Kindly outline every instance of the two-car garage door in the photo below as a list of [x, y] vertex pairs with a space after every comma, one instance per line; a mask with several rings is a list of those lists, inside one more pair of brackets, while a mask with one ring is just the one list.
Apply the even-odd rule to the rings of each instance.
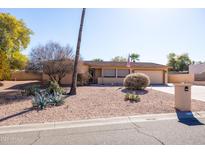
[[163, 71], [150, 71], [138, 70], [133, 71], [136, 73], [143, 73], [147, 75], [148, 76], [149, 76], [151, 84], [163, 84]]

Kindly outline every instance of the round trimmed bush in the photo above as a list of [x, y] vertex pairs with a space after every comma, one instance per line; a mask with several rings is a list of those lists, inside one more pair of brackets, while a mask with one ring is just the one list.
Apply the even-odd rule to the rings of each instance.
[[149, 87], [150, 81], [150, 80], [148, 76], [142, 73], [134, 73], [127, 75], [124, 80], [124, 86], [129, 89], [136, 90], [142, 90], [146, 88], [148, 85]]

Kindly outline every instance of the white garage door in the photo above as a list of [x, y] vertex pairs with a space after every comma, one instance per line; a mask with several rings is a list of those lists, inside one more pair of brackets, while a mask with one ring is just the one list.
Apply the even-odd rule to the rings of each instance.
[[149, 76], [151, 83], [152, 84], [163, 84], [163, 71], [148, 71], [136, 70], [133, 72], [138, 73], [143, 73], [147, 75], [148, 76]]

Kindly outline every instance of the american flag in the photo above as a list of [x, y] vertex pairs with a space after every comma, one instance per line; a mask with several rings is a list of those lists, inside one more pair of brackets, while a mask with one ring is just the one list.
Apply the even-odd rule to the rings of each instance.
[[130, 67], [130, 55], [129, 53], [127, 63], [127, 67]]

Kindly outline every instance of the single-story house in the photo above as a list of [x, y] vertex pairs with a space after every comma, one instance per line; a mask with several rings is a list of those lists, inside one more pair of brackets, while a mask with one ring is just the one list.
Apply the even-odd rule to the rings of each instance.
[[[127, 75], [131, 73], [135, 73], [140, 72], [138, 73], [143, 73], [149, 76], [152, 85], [153, 84], [167, 84], [168, 80], [168, 70], [170, 67], [163, 65], [154, 63], [146, 62], [130, 62], [130, 66], [128, 68], [127, 63], [128, 62], [122, 62], [104, 61], [100, 62], [96, 61], [84, 61], [82, 62], [81, 62], [78, 68], [78, 73], [81, 74], [90, 74], [91, 78], [90, 77], [89, 83], [96, 84], [122, 84], [125, 77]], [[72, 80], [72, 73], [69, 73], [63, 78], [61, 83], [64, 84], [70, 84]], [[48, 76], [44, 74], [43, 75], [43, 80], [48, 80]]]
[[205, 63], [200, 63], [202, 64], [193, 64], [189, 65], [189, 74], [193, 74], [195, 79], [193, 80], [198, 81], [205, 81]]

